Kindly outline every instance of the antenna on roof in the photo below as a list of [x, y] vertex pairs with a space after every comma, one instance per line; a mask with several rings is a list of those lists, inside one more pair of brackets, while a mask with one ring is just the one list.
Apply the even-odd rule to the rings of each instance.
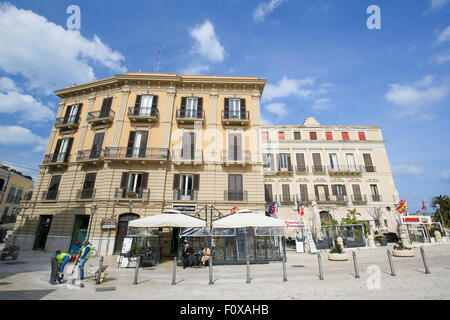
[[160, 61], [162, 46], [160, 43], [159, 47], [157, 59], [157, 65], [155, 71], [158, 73], [160, 69]]

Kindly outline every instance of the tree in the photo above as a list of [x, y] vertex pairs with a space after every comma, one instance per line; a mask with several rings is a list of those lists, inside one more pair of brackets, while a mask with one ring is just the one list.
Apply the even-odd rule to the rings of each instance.
[[368, 235], [369, 231], [369, 225], [367, 221], [358, 220], [357, 216], [361, 216], [361, 214], [357, 212], [357, 211], [356, 207], [355, 209], [347, 209], [348, 213], [347, 212], [347, 217], [342, 219], [341, 222], [341, 224], [362, 224], [364, 228], [364, 232], [366, 236]]
[[449, 226], [450, 224], [450, 199], [448, 195], [441, 195], [433, 197], [431, 204], [431, 208], [432, 206], [435, 210], [437, 206], [439, 203], [440, 209], [435, 212], [432, 216], [433, 220], [436, 221], [441, 221], [441, 218], [444, 225], [445, 226]]

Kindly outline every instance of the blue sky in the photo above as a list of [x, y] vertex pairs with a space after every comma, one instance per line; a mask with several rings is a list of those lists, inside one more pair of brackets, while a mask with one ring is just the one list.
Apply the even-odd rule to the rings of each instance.
[[[24, 0], [0, 3], [0, 131], [0, 160], [35, 168], [41, 163], [58, 104], [53, 91], [71, 85], [126, 72], [155, 72], [158, 47], [162, 45], [160, 72], [256, 76], [269, 80], [261, 104], [263, 121], [275, 124], [301, 124], [306, 116], [314, 116], [323, 124], [372, 124], [381, 126], [396, 184], [402, 198], [406, 198], [411, 212], [419, 209], [421, 199], [431, 200], [431, 196], [449, 193], [450, 179], [450, 152], [448, 146], [450, 133], [448, 129], [450, 94], [450, 0], [328, 1], [273, 0], [251, 1], [238, 0], [196, 1], [75, 1]], [[68, 31], [66, 10], [71, 5], [78, 5], [81, 11], [81, 31]], [[378, 5], [381, 12], [381, 30], [369, 30], [365, 24], [370, 15], [366, 11], [370, 5]], [[25, 173], [36, 176], [36, 171], [19, 168]]]

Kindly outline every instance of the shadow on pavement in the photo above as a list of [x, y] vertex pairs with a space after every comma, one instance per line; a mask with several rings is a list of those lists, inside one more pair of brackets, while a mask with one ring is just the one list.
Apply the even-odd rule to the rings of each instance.
[[0, 294], [0, 300], [38, 300], [57, 290], [48, 289], [46, 290], [27, 290], [5, 291], [1, 291]]

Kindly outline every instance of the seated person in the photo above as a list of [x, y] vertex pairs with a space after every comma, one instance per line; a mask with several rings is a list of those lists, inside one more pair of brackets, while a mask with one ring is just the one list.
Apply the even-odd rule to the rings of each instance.
[[205, 266], [206, 262], [208, 261], [209, 264], [210, 256], [210, 250], [206, 244], [205, 244], [202, 251], [202, 256], [201, 261], [203, 266]]

